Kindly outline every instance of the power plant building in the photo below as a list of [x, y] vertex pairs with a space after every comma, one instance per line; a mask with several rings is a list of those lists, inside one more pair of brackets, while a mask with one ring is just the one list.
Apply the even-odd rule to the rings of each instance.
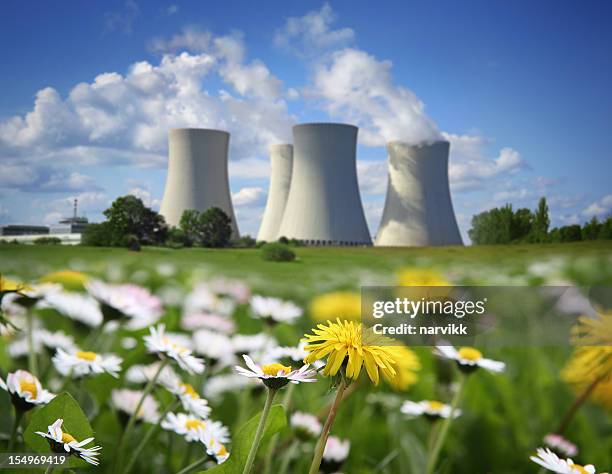
[[177, 226], [184, 211], [192, 209], [202, 212], [212, 207], [217, 207], [221, 209], [230, 217], [233, 237], [237, 238], [239, 234], [232, 204], [228, 178], [228, 151], [230, 134], [224, 131], [208, 129], [188, 128], [181, 128], [169, 130], [169, 150], [168, 171], [164, 194], [160, 211], [169, 225]]
[[293, 155], [293, 146], [290, 144], [276, 144], [270, 146], [270, 157], [271, 171], [269, 189], [266, 206], [257, 238], [258, 241], [265, 241], [269, 242], [278, 240], [280, 227], [288, 197], [292, 175]]
[[371, 245], [371, 238], [366, 221], [359, 192], [356, 168], [357, 127], [345, 124], [321, 123], [295, 125], [293, 129], [294, 146], [293, 155], [293, 168], [289, 193], [278, 235], [301, 240], [310, 245]]
[[389, 160], [388, 167], [389, 172], [387, 194], [381, 222], [375, 242], [377, 246], [428, 246], [463, 245], [453, 208], [450, 192], [448, 174], [449, 142], [443, 141], [414, 145], [399, 141], [394, 141], [387, 144]]

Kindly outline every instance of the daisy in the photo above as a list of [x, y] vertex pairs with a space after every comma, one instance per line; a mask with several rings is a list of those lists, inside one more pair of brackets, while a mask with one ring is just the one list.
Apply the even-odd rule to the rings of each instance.
[[327, 441], [323, 455], [323, 460], [321, 466], [323, 472], [327, 473], [336, 472], [348, 457], [350, 449], [350, 440], [342, 440], [339, 438], [334, 436], [330, 436]]
[[231, 298], [239, 304], [247, 303], [251, 295], [251, 290], [247, 284], [239, 280], [234, 280], [223, 278], [217, 278], [209, 282], [210, 289], [217, 294], [223, 296], [227, 296]]
[[88, 448], [84, 446], [95, 440], [92, 436], [81, 441], [77, 441], [72, 435], [62, 430], [63, 419], [57, 419], [52, 425], [48, 426], [48, 433], [38, 432], [34, 433], [46, 438], [53, 452], [58, 453], [68, 453], [68, 455], [75, 455], [89, 463], [95, 465], [99, 464], [97, 457], [100, 453], [98, 452], [102, 449], [99, 445]]
[[0, 387], [9, 393], [11, 400], [15, 407], [19, 410], [25, 411], [29, 410], [37, 405], [42, 405], [46, 404], [54, 398], [55, 394], [43, 389], [39, 381], [35, 376], [24, 370], [17, 370], [16, 372], [7, 374], [6, 383], [0, 376]]
[[[143, 395], [142, 391], [126, 389], [116, 389], [111, 391], [111, 401], [114, 408], [130, 417], [134, 414], [137, 407]], [[150, 395], [146, 395], [136, 416], [137, 420], [152, 424], [156, 424], [160, 418], [158, 402]]]
[[570, 457], [576, 456], [578, 454], [578, 450], [577, 446], [562, 436], [554, 433], [550, 433], [545, 436], [543, 440], [545, 445], [551, 449], [551, 450], [560, 455]]
[[18, 290], [18, 297], [15, 302], [20, 305], [26, 308], [32, 307], [50, 293], [62, 291], [62, 286], [54, 283], [43, 283], [41, 284], [31, 285], [25, 286]]
[[205, 428], [202, 434], [201, 442], [205, 445], [207, 454], [215, 459], [217, 464], [221, 464], [226, 461], [229, 456], [229, 452], [227, 450], [225, 445], [214, 437], [213, 433], [209, 430]]
[[297, 411], [292, 414], [290, 421], [290, 425], [299, 433], [308, 438], [315, 438], [320, 435], [322, 426], [317, 417], [309, 413], [306, 413]]
[[184, 307], [183, 308], [185, 313], [197, 313], [201, 312], [218, 314], [224, 316], [230, 316], [235, 311], [235, 302], [230, 298], [220, 296], [210, 289], [208, 285], [202, 283], [195, 286], [185, 299]]
[[484, 358], [480, 351], [471, 347], [463, 347], [458, 350], [449, 345], [442, 345], [438, 344], [434, 350], [434, 354], [440, 357], [456, 361], [459, 368], [463, 371], [469, 373], [480, 367], [493, 372], [503, 372], [505, 369], [505, 363]]
[[[35, 329], [32, 333], [33, 351], [38, 354], [45, 348], [54, 351], [59, 348], [66, 350], [74, 350], [76, 346], [72, 337], [67, 335], [62, 331], [52, 332], [45, 329]], [[24, 336], [12, 342], [8, 345], [8, 352], [11, 357], [15, 358], [27, 356], [30, 350], [28, 338]]]
[[165, 418], [161, 423], [162, 428], [176, 433], [184, 437], [187, 442], [195, 442], [202, 441], [205, 430], [208, 430], [210, 435], [220, 443], [225, 443], [229, 441], [229, 430], [218, 421], [204, 420], [195, 416], [183, 413], [168, 413]]
[[[431, 419], [447, 418], [451, 417], [452, 408], [451, 406], [438, 401], [423, 400], [419, 402], [405, 401], [399, 410], [406, 415], [415, 416], [423, 415]], [[457, 409], [452, 414], [453, 419], [461, 416], [461, 410]]]
[[161, 382], [168, 391], [176, 396], [180, 401], [184, 409], [196, 416], [202, 418], [207, 418], [211, 411], [210, 407], [207, 400], [201, 397], [191, 384], [185, 383], [179, 380], [176, 380], [171, 383], [167, 383]]
[[144, 337], [145, 344], [149, 352], [155, 353], [169, 357], [175, 360], [182, 369], [190, 373], [201, 374], [204, 370], [205, 366], [203, 360], [193, 356], [191, 350], [173, 342], [168, 338], [165, 332], [165, 325], [161, 324], [156, 327], [150, 327], [150, 335]]
[[[148, 365], [138, 364], [132, 366], [126, 371], [125, 378], [126, 381], [133, 384], [145, 384], [154, 378], [158, 371], [161, 361], [158, 361]], [[169, 386], [181, 382], [179, 377], [171, 366], [166, 365], [159, 374], [157, 380], [160, 385]]]
[[214, 400], [218, 400], [226, 393], [230, 393], [238, 391], [251, 386], [258, 386], [258, 382], [254, 379], [246, 378], [240, 375], [233, 373], [227, 374], [214, 376], [208, 379], [207, 380], [204, 386], [204, 395], [209, 399]]
[[292, 302], [270, 297], [266, 297], [259, 295], [254, 295], [250, 301], [250, 307], [253, 315], [268, 322], [275, 323], [293, 323], [302, 316], [303, 310]]
[[87, 282], [86, 287], [89, 294], [101, 303], [104, 317], [108, 320], [118, 319], [123, 316], [129, 318], [127, 325], [127, 329], [136, 330], [141, 329], [155, 323], [160, 318], [163, 313], [163, 308], [160, 299], [152, 294], [148, 289], [132, 284], [111, 285], [98, 280]]
[[181, 327], [185, 330], [190, 331], [202, 328], [225, 334], [230, 334], [234, 332], [236, 328], [235, 323], [227, 317], [211, 313], [184, 313], [181, 319]]
[[272, 347], [276, 347], [277, 343], [275, 339], [265, 333], [262, 332], [250, 335], [241, 334], [237, 334], [232, 337], [231, 341], [234, 352], [237, 354], [247, 353], [252, 354], [262, 353]]
[[303, 362], [310, 363], [327, 357], [327, 362], [323, 371], [324, 375], [336, 375], [341, 368], [345, 367], [346, 376], [350, 379], [357, 379], [364, 364], [369, 377], [376, 386], [380, 379], [380, 371], [387, 379], [394, 379], [397, 375], [395, 350], [393, 346], [389, 346], [390, 340], [377, 336], [370, 332], [362, 333], [362, 325], [352, 321], [342, 321], [338, 318], [336, 322], [328, 321], [327, 325], [319, 324], [312, 334], [305, 334], [306, 341], [310, 344], [304, 347], [309, 353]]
[[65, 376], [71, 375], [78, 378], [85, 375], [107, 373], [118, 379], [118, 374], [121, 370], [122, 359], [114, 354], [99, 354], [94, 352], [75, 350], [69, 352], [59, 348], [52, 360], [57, 371], [61, 374]]
[[278, 389], [290, 382], [296, 384], [303, 382], [316, 382], [316, 371], [309, 369], [309, 365], [304, 365], [298, 370], [294, 370], [289, 366], [284, 366], [278, 363], [274, 363], [260, 366], [256, 364], [248, 355], [243, 355], [243, 358], [250, 371], [240, 366], [235, 366], [235, 370], [241, 375], [251, 378], [259, 378], [269, 388]]
[[576, 464], [570, 459], [563, 460], [549, 449], [538, 448], [537, 452], [537, 456], [531, 456], [530, 458], [532, 461], [550, 471], [561, 474], [595, 474], [596, 470], [594, 466], [590, 464], [584, 466]]
[[198, 354], [203, 355], [213, 363], [218, 362], [222, 366], [229, 366], [235, 362], [235, 358], [231, 340], [227, 335], [222, 334], [204, 329], [202, 329], [195, 332], [193, 336], [193, 342], [195, 350]]
[[74, 292], [63, 291], [47, 292], [38, 307], [52, 309], [65, 316], [73, 320], [91, 327], [97, 327], [101, 325], [103, 321], [103, 316], [98, 303], [95, 299], [88, 295]]

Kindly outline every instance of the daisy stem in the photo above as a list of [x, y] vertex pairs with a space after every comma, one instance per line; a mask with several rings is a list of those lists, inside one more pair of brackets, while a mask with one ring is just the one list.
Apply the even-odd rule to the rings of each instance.
[[318, 474], [323, 455], [329, 434], [340, 404], [343, 398], [344, 392], [346, 388], [345, 376], [342, 376], [339, 386], [338, 385], [336, 396], [328, 414], [326, 421], [324, 425], [319, 439], [315, 448], [314, 455], [310, 468], [309, 474]]
[[274, 398], [277, 392], [277, 389], [267, 388], [267, 395], [265, 403], [253, 441], [252, 445], [249, 452], [246, 463], [243, 470], [243, 474], [249, 474], [251, 471], [256, 457], [257, 451], [265, 430], [265, 426], [272, 404]]
[[158, 430], [162, 421], [163, 421], [167, 414], [177, 408], [179, 403], [178, 400], [175, 400], [166, 407], [159, 417], [156, 423], [152, 426], [149, 429], [136, 448], [133, 452], [129, 461], [124, 471], [125, 474], [129, 473], [133, 467], [138, 457], [151, 438]]
[[28, 368], [29, 372], [35, 376], [37, 376], [38, 369], [37, 366], [37, 357], [36, 352], [34, 347], [33, 334], [33, 314], [30, 308], [27, 312], [27, 332], [28, 354]]
[[51, 474], [54, 469], [54, 466], [53, 465], [49, 465], [45, 471], [45, 474]]
[[20, 424], [22, 418], [24, 414], [24, 411], [15, 409], [15, 414], [13, 422], [13, 426], [10, 440], [8, 446], [8, 452], [12, 452], [16, 442], [18, 428]]
[[209, 459], [208, 457], [204, 456], [193, 463], [189, 465], [177, 472], [177, 474], [186, 474], [195, 469], [205, 462]]
[[561, 435], [566, 430], [574, 416], [583, 403], [587, 400], [599, 383], [605, 378], [606, 375], [595, 379], [581, 394], [573, 403], [566, 412], [563, 417], [555, 433]]
[[115, 464], [113, 467], [113, 472], [119, 472], [115, 467], [120, 467], [123, 456], [123, 445], [128, 438], [136, 422], [138, 413], [139, 413], [146, 398], [154, 388], [159, 376], [168, 363], [168, 358], [163, 358], [157, 371], [147, 384], [144, 389], [140, 399], [135, 409], [131, 415], [126, 426], [126, 427], [121, 436], [117, 448], [117, 455], [115, 458]]
[[290, 464], [299, 446], [299, 440], [294, 440], [285, 453], [279, 470], [279, 474], [286, 474], [288, 470]]
[[461, 372], [459, 386], [455, 394], [451, 403], [451, 410], [449, 416], [444, 419], [433, 444], [433, 447], [429, 454], [426, 472], [428, 474], [433, 474], [440, 454], [446, 438], [448, 434], [450, 426], [455, 416], [455, 413], [459, 405], [466, 383], [468, 375]]
[[[264, 462], [264, 467], [263, 474], [269, 474], [270, 472], [273, 456], [277, 446], [279, 437], [277, 432], [270, 441], [269, 445]], [[284, 396], [282, 400], [282, 404], [287, 414], [289, 412], [289, 408], [291, 401], [292, 396], [296, 385], [290, 383], [285, 392]]]

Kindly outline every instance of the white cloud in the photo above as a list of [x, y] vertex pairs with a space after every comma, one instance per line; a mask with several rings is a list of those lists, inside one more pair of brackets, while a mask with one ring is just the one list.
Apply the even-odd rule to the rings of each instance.
[[589, 218], [593, 217], [606, 218], [612, 216], [612, 194], [608, 194], [603, 197], [597, 201], [593, 202], [582, 211], [582, 215]]
[[46, 214], [45, 215], [43, 219], [43, 223], [46, 225], [51, 225], [58, 224], [60, 220], [64, 217], [65, 217], [62, 213], [53, 211]]
[[284, 48], [300, 56], [310, 56], [322, 53], [327, 50], [346, 46], [354, 40], [354, 31], [349, 28], [331, 29], [336, 20], [336, 16], [329, 4], [325, 3], [319, 11], [312, 11], [301, 17], [291, 17], [287, 19], [284, 26], [276, 31], [274, 41], [277, 46]]
[[255, 207], [264, 205], [266, 197], [266, 192], [263, 188], [259, 187], [246, 187], [241, 189], [237, 192], [232, 194], [232, 201], [235, 206], [246, 207]]
[[368, 161], [359, 160], [357, 163], [357, 169], [359, 186], [362, 194], [386, 194], [388, 176], [388, 166], [386, 160]]
[[170, 4], [166, 10], [166, 11], [168, 15], [172, 15], [178, 12], [179, 10], [179, 6], [175, 4]]
[[140, 14], [140, 10], [137, 3], [133, 0], [127, 0], [120, 11], [107, 12], [104, 16], [105, 20], [105, 26], [108, 31], [113, 31], [117, 30], [129, 35], [133, 28], [133, 24]]

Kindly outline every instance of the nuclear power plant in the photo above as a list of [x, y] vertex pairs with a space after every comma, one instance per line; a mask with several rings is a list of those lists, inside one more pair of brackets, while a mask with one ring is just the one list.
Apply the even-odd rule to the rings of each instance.
[[428, 246], [463, 245], [454, 212], [449, 187], [448, 172], [449, 142], [443, 141], [414, 145], [394, 140], [387, 145], [389, 161], [388, 166], [388, 185], [384, 209], [376, 240], [376, 246]]
[[219, 130], [192, 128], [179, 128], [169, 130], [169, 147], [168, 170], [164, 194], [160, 211], [169, 225], [177, 226], [184, 211], [192, 209], [203, 212], [212, 207], [217, 207], [221, 209], [231, 218], [233, 238], [238, 238], [239, 234], [232, 204], [228, 178], [228, 149], [230, 136], [228, 132]]
[[289, 192], [282, 220], [278, 234], [291, 239], [298, 239], [309, 245], [371, 245], [371, 238], [363, 211], [358, 184], [356, 169], [356, 161], [357, 127], [351, 125], [326, 123], [299, 124], [293, 127], [294, 148], [293, 153], [293, 167]]
[[[333, 123], [311, 123], [293, 126], [293, 144], [276, 144], [269, 147], [271, 170], [268, 197], [257, 240], [271, 242], [283, 237], [299, 240], [308, 245], [332, 246], [373, 245], [365, 217], [357, 179], [356, 156], [358, 128], [352, 125]], [[394, 141], [387, 143], [388, 159], [388, 185], [383, 213], [375, 242], [376, 246], [434, 246], [463, 244], [454, 213], [449, 187], [448, 166], [450, 144], [446, 141], [416, 144]], [[233, 238], [239, 235], [231, 198], [228, 177], [228, 157], [229, 133], [221, 130], [182, 128], [169, 130], [169, 155], [167, 180], [160, 212], [169, 225], [177, 226], [184, 211], [190, 209], [204, 211], [212, 207], [220, 207], [232, 220]]]
[[257, 239], [259, 241], [265, 241], [269, 242], [278, 240], [280, 227], [288, 197], [291, 181], [293, 161], [293, 146], [289, 144], [278, 144], [270, 146], [270, 161], [271, 169], [269, 189], [266, 206]]

